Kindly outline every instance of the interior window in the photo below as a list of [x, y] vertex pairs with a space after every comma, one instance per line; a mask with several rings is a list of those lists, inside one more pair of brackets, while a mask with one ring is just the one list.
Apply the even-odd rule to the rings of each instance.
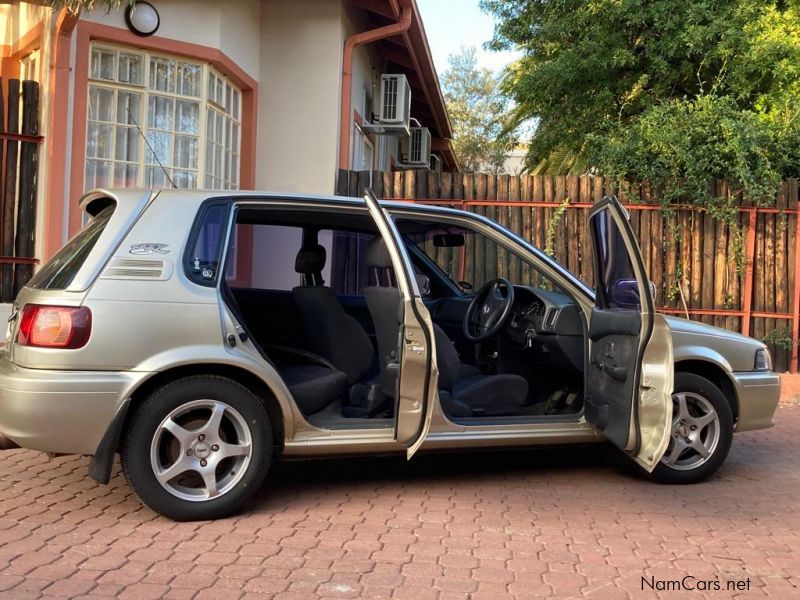
[[330, 259], [331, 269], [329, 284], [338, 295], [363, 295], [363, 288], [371, 284], [371, 275], [365, 261], [365, 254], [367, 246], [374, 238], [374, 234], [351, 231], [320, 231], [320, 240], [329, 239], [331, 243]]
[[300, 277], [295, 270], [295, 258], [302, 245], [303, 233], [300, 227], [277, 225], [247, 224], [236, 223], [233, 237], [233, 245], [226, 274], [226, 282], [233, 287], [289, 291], [300, 284]]
[[624, 243], [624, 239], [618, 230], [616, 223], [607, 210], [591, 220], [591, 225], [596, 239], [598, 270], [600, 281], [597, 282], [597, 306], [604, 309], [627, 310], [638, 310], [640, 306], [638, 283], [635, 276], [629, 253]]
[[493, 239], [476, 231], [460, 227], [432, 228], [430, 224], [414, 224], [404, 221], [401, 227], [407, 241], [425, 255], [440, 272], [463, 291], [476, 291], [490, 281], [502, 277], [517, 285], [529, 286], [549, 290], [558, 290], [557, 286], [547, 277]]

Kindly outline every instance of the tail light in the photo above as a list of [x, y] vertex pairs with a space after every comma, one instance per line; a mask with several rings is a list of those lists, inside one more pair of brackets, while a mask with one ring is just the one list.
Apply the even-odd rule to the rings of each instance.
[[24, 307], [16, 340], [17, 344], [23, 346], [46, 348], [75, 349], [83, 347], [88, 341], [91, 331], [91, 311], [86, 307], [69, 307], [28, 304]]

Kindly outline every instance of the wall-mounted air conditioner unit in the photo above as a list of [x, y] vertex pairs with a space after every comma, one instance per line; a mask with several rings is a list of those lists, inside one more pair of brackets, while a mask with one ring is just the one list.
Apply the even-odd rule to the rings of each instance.
[[381, 76], [380, 93], [376, 101], [377, 109], [370, 123], [365, 123], [362, 128], [377, 135], [404, 136], [409, 134], [410, 111], [411, 101], [411, 90], [405, 75], [399, 74], [384, 74]]
[[425, 127], [412, 127], [408, 136], [401, 139], [400, 152], [401, 162], [407, 166], [429, 167], [430, 163], [431, 143], [431, 134], [429, 129]]

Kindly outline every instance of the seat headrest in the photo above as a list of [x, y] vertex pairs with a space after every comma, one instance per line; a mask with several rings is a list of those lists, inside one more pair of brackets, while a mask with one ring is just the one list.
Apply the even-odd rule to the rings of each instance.
[[365, 257], [367, 265], [370, 268], [380, 269], [393, 267], [392, 261], [387, 247], [384, 241], [381, 237], [375, 237], [367, 247]]
[[297, 255], [295, 263], [295, 272], [302, 274], [316, 274], [322, 272], [326, 263], [326, 251], [324, 247], [318, 244], [301, 248]]

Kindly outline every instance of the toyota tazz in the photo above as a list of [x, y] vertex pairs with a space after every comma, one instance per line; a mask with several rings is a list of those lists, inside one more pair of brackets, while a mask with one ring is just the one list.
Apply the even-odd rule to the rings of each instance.
[[781, 387], [765, 344], [741, 335], [656, 313], [652, 290], [624, 207], [612, 197], [600, 201], [588, 216], [596, 284], [593, 290], [529, 242], [482, 216], [450, 209], [378, 201], [369, 191], [365, 198], [307, 197], [251, 192], [96, 190], [81, 198], [86, 227], [40, 269], [15, 300], [0, 361], [0, 434], [22, 447], [54, 453], [90, 454], [89, 474], [107, 484], [117, 453], [126, 478], [143, 502], [159, 513], [178, 520], [211, 519], [233, 513], [259, 490], [274, 459], [398, 453], [413, 457], [417, 451], [612, 442], [658, 482], [695, 483], [712, 474], [725, 461], [734, 433], [771, 427]]

